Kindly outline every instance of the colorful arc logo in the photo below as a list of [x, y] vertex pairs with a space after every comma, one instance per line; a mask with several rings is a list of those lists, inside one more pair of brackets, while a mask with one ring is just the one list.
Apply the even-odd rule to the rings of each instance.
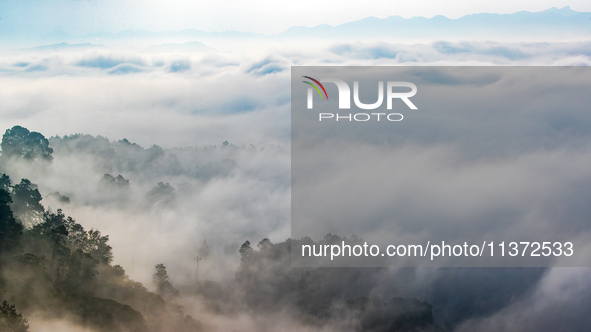
[[[303, 76], [303, 77], [311, 80], [319, 86], [322, 90], [328, 101], [328, 99], [329, 99], [326, 91], [323, 85], [317, 80], [311, 77], [307, 76]], [[323, 98], [322, 94], [320, 91], [317, 86], [311, 83], [306, 81], [301, 81], [313, 87], [318, 93], [320, 96], [322, 100]]]

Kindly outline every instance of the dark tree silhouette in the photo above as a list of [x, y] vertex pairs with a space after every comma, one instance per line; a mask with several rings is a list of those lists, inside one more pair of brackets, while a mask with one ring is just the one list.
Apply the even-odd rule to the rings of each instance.
[[15, 310], [15, 305], [9, 305], [5, 300], [0, 307], [0, 332], [25, 332], [29, 331], [28, 319], [22, 317], [22, 315]]
[[13, 186], [12, 187], [10, 178], [4, 173], [0, 178], [0, 189], [8, 192], [11, 196], [12, 202], [10, 207], [15, 216], [25, 223], [32, 223], [35, 221], [39, 221], [44, 212], [44, 206], [40, 203], [42, 197], [35, 184], [31, 183], [28, 179], [22, 179], [20, 183]]
[[23, 227], [14, 217], [9, 205], [12, 201], [10, 195], [6, 190], [0, 189], [0, 259], [4, 252], [17, 246], [21, 235], [22, 235]]
[[269, 249], [271, 247], [272, 243], [268, 238], [266, 238], [262, 240], [257, 244], [257, 248], [261, 251], [264, 251]]
[[4, 174], [3, 173], [1, 177], [0, 175], [0, 189], [4, 190], [10, 193], [12, 190], [12, 186], [11, 181], [8, 175]]
[[157, 293], [165, 299], [169, 300], [179, 296], [180, 294], [178, 290], [174, 288], [172, 284], [169, 280], [168, 273], [167, 275], [166, 267], [162, 264], [157, 264], [155, 267], [157, 272], [153, 274], [153, 281], [157, 288]]
[[15, 157], [27, 160], [40, 160], [46, 162], [51, 162], [53, 159], [52, 155], [53, 149], [49, 147], [49, 141], [41, 134], [37, 132], [31, 132], [26, 128], [19, 126], [15, 126], [12, 128], [7, 130], [3, 136], [0, 146], [2, 150], [2, 157]]
[[22, 179], [20, 183], [15, 185], [13, 188], [12, 196], [13, 200], [12, 209], [17, 217], [21, 218], [21, 220], [28, 224], [34, 223], [35, 219], [39, 219], [42, 215], [44, 211], [44, 207], [41, 204], [42, 197], [35, 184], [31, 183], [28, 179]]
[[100, 231], [91, 229], [91, 230], [87, 232], [88, 236], [87, 236], [85, 248], [86, 252], [95, 259], [104, 264], [110, 264], [113, 258], [112, 251], [112, 247], [107, 244], [109, 237], [108, 235], [102, 237]]
[[101, 185], [105, 187], [106, 188], [117, 190], [125, 190], [129, 189], [130, 185], [130, 184], [129, 180], [125, 179], [122, 175], [118, 175], [117, 177], [113, 177], [112, 175], [108, 174], [104, 174], [104, 175], [101, 180]]
[[149, 204], [154, 205], [159, 204], [166, 205], [170, 204], [174, 201], [175, 197], [175, 188], [168, 183], [159, 182], [147, 195], [147, 199]]
[[253, 251], [249, 241], [247, 240], [241, 247], [239, 250], [239, 252], [241, 256], [241, 262], [244, 263], [248, 257]]
[[53, 281], [54, 289], [69, 294], [75, 293], [89, 285], [98, 273], [97, 266], [102, 262], [106, 264], [112, 259], [111, 247], [106, 244], [108, 237], [101, 237], [98, 231], [85, 232], [82, 226], [74, 221], [71, 217], [66, 217], [60, 209], [56, 213], [50, 212], [44, 213], [42, 222], [34, 226], [28, 233], [29, 248], [34, 250], [34, 254], [41, 255], [45, 253], [50, 256], [49, 265], [50, 275]]
[[68, 204], [70, 203], [70, 198], [67, 196], [63, 195], [59, 192], [53, 192], [48, 195], [47, 198], [49, 198], [61, 203]]

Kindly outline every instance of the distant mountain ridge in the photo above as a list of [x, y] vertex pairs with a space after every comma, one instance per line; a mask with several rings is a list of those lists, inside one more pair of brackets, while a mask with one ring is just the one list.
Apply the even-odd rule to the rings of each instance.
[[154, 32], [143, 30], [126, 30], [116, 33], [100, 32], [77, 36], [61, 31], [54, 31], [42, 37], [42, 42], [56, 44], [65, 42], [82, 44], [91, 41], [103, 44], [118, 43], [128, 40], [140, 41], [157, 40], [157, 42], [147, 45], [176, 43], [181, 44], [191, 41], [214, 39], [241, 39], [300, 38], [310, 39], [375, 38], [417, 39], [426, 38], [432, 39], [453, 38], [494, 38], [519, 37], [541, 39], [557, 39], [561, 40], [570, 38], [591, 39], [591, 12], [577, 12], [568, 6], [561, 8], [554, 7], [540, 12], [519, 11], [511, 14], [497, 14], [483, 13], [466, 15], [455, 20], [439, 15], [430, 18], [420, 17], [404, 18], [400, 16], [391, 16], [382, 19], [374, 17], [370, 17], [333, 26], [324, 24], [312, 27], [293, 27], [275, 35], [236, 31], [210, 32], [193, 29]]
[[431, 18], [417, 17], [406, 19], [399, 16], [392, 16], [382, 19], [371, 17], [342, 24], [334, 27], [329, 25], [321, 25], [314, 27], [293, 27], [279, 34], [280, 37], [305, 38], [326, 38], [388, 36], [394, 37], [427, 38], [442, 38], [450, 36], [460, 36], [464, 38], [481, 37], [492, 37], [501, 35], [512, 36], [518, 35], [528, 36], [553, 37], [586, 36], [591, 38], [591, 13], [574, 11], [568, 6], [559, 9], [555, 7], [541, 12], [534, 12], [522, 11], [511, 14], [495, 14], [483, 13], [466, 15], [457, 19], [450, 19], [444, 16], [438, 15]]

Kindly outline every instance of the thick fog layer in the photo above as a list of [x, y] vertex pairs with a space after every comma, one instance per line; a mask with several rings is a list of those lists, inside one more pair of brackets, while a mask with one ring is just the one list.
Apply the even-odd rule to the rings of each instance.
[[[422, 330], [493, 331], [586, 331], [591, 323], [587, 313], [591, 300], [591, 270], [570, 268], [540, 269], [323, 269], [308, 271], [289, 267], [290, 210], [290, 65], [590, 65], [591, 43], [559, 43], [433, 42], [422, 44], [401, 44], [394, 42], [263, 42], [231, 47], [231, 42], [214, 45], [169, 45], [158, 48], [113, 48], [108, 46], [52, 47], [3, 52], [0, 56], [0, 131], [20, 126], [45, 135], [54, 154], [52, 163], [32, 163], [26, 160], [7, 159], [1, 166], [15, 184], [25, 177], [38, 187], [45, 209], [61, 209], [88, 230], [97, 229], [109, 237], [114, 263], [122, 266], [129, 277], [156, 292], [152, 279], [155, 264], [163, 263], [182, 296], [175, 300], [193, 317], [213, 331], [386, 331], [373, 323], [412, 307]], [[589, 136], [574, 134], [561, 136], [572, 149], [519, 149], [507, 159], [500, 159], [493, 169], [454, 153], [454, 142], [442, 146], [425, 144], [419, 157], [463, 169], [461, 165], [470, 166], [476, 180], [496, 172], [516, 174], [512, 186], [520, 186], [522, 166], [547, 158], [571, 165], [573, 180], [577, 180], [584, 198], [588, 192], [588, 182], [578, 180], [588, 160]], [[85, 331], [67, 319], [49, 322], [32, 315], [29, 320], [33, 331], [70, 328]], [[552, 170], [539, 170], [545, 180], [521, 187], [523, 194], [553, 189]], [[248, 239], [254, 252], [241, 262], [240, 248]], [[433, 178], [436, 186], [453, 180]], [[266, 238], [275, 244], [270, 246], [258, 242]], [[203, 284], [197, 291], [194, 287], [196, 280]], [[404, 146], [395, 153], [405, 154]], [[573, 201], [573, 208], [584, 208]]]

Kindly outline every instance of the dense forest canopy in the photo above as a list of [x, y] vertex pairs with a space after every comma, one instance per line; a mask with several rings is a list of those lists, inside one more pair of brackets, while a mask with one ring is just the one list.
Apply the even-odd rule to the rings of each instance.
[[[433, 314], [438, 311], [449, 315], [441, 322], [449, 329], [463, 318], [457, 313], [464, 303], [452, 304], [449, 308], [435, 307], [423, 300], [396, 295], [404, 292], [404, 284], [392, 278], [392, 271], [380, 268], [361, 269], [347, 268], [292, 268], [290, 262], [291, 246], [299, 241], [315, 242], [309, 238], [274, 242], [262, 235], [258, 242], [254, 231], [247, 239], [241, 233], [238, 243], [230, 237], [192, 239], [180, 226], [179, 214], [195, 213], [209, 205], [195, 205], [194, 192], [203, 191], [207, 183], [222, 182], [240, 172], [248, 176], [254, 173], [245, 166], [260, 153], [285, 154], [281, 147], [259, 148], [228, 143], [198, 148], [164, 149], [155, 145], [146, 149], [125, 139], [112, 142], [105, 138], [79, 134], [47, 139], [41, 134], [17, 126], [4, 133], [0, 162], [0, 301], [5, 301], [1, 310], [0, 331], [27, 331], [34, 328], [31, 317], [38, 321], [62, 319], [76, 326], [99, 331], [170, 331], [269, 330], [270, 326], [297, 331], [442, 331]], [[103, 234], [98, 228], [88, 227], [64, 211], [79, 213], [90, 207], [93, 214], [127, 210], [127, 216], [154, 214], [159, 218], [175, 211], [168, 227], [179, 226], [178, 236], [188, 237], [195, 254], [180, 268], [170, 269], [181, 257], [160, 261], [155, 256], [151, 261], [152, 273], [142, 277], [146, 285], [133, 280], [117, 260], [110, 236], [119, 233]], [[126, 237], [135, 244], [166, 248], [149, 234], [165, 229], [160, 218], [158, 228], [147, 233], [142, 230], [155, 224], [133, 224], [123, 219], [114, 224], [137, 233]], [[65, 163], [85, 166], [87, 174], [72, 183], [44, 182], [48, 174], [56, 174]], [[255, 175], [264, 181], [289, 191], [289, 183], [284, 183], [285, 176], [268, 169]], [[239, 207], [256, 217], [253, 208], [261, 204], [253, 200], [249, 205]], [[491, 311], [489, 306], [471, 308], [473, 315]], [[338, 236], [329, 234], [316, 243], [341, 240]], [[540, 274], [540, 270], [522, 278], [524, 285]], [[236, 324], [236, 318], [250, 316], [249, 324]], [[196, 269], [190, 277], [182, 277], [182, 271]], [[225, 229], [214, 222], [207, 230]], [[213, 213], [224, 214], [224, 209], [212, 208]], [[499, 307], [511, 299], [497, 299]], [[70, 172], [61, 178], [65, 181], [76, 172]], [[230, 196], [228, 206], [237, 205]], [[173, 242], [183, 241], [183, 237], [174, 237]], [[37, 180], [31, 182], [26, 172]], [[91, 163], [81, 163], [90, 157]]]

